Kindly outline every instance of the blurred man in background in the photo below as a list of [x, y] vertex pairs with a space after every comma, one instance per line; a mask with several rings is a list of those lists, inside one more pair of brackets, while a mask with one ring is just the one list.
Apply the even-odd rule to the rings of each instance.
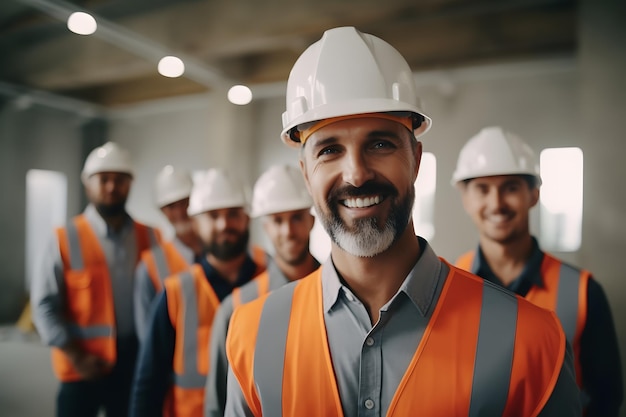
[[34, 277], [31, 293], [34, 320], [43, 342], [52, 347], [52, 362], [55, 373], [61, 382], [58, 394], [56, 416], [61, 417], [95, 417], [103, 407], [108, 417], [126, 416], [128, 412], [128, 401], [138, 346], [133, 317], [133, 275], [141, 252], [159, 241], [159, 232], [133, 220], [126, 211], [125, 207], [133, 179], [133, 169], [129, 154], [114, 143], [109, 142], [93, 150], [86, 159], [81, 177], [89, 203], [84, 212], [73, 219], [66, 227], [57, 229], [56, 240], [46, 255], [43, 273]]

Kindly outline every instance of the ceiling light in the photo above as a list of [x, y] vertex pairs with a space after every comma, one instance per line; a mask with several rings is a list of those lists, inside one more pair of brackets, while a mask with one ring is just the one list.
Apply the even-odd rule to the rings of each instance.
[[97, 25], [96, 20], [92, 16], [87, 13], [81, 12], [73, 12], [69, 17], [67, 22], [67, 26], [69, 30], [77, 34], [82, 35], [90, 35], [94, 33], [97, 29]]
[[228, 94], [228, 100], [232, 103], [238, 105], [245, 105], [249, 103], [252, 99], [252, 94], [251, 90], [247, 86], [241, 85], [235, 85], [229, 89]]
[[180, 58], [173, 56], [165, 56], [159, 61], [158, 66], [158, 71], [161, 75], [172, 78], [180, 77], [185, 72], [185, 66], [183, 62]]

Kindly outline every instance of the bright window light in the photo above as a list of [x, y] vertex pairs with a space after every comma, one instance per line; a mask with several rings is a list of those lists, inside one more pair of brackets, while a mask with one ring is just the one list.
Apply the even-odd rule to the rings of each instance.
[[26, 263], [25, 268], [27, 289], [34, 275], [42, 272], [38, 269], [41, 265], [44, 252], [52, 237], [54, 228], [65, 223], [67, 213], [67, 179], [65, 174], [59, 172], [33, 169], [28, 171], [26, 175]]
[[540, 155], [540, 171], [542, 182], [540, 197], [540, 241], [543, 248], [551, 251], [572, 252], [578, 250], [581, 244], [582, 226], [583, 192], [583, 154], [580, 148], [569, 147], [544, 149]]
[[252, 99], [252, 94], [251, 90], [247, 86], [241, 85], [235, 85], [229, 89], [228, 94], [228, 100], [232, 103], [238, 105], [245, 105], [249, 103]]
[[165, 56], [159, 61], [158, 66], [158, 73], [164, 76], [171, 78], [175, 78], [179, 77], [183, 75], [185, 70], [185, 66], [183, 62], [180, 58], [173, 56]]
[[67, 24], [68, 29], [74, 33], [81, 35], [90, 35], [94, 33], [97, 29], [97, 25], [96, 21], [94, 17], [87, 13], [81, 12], [75, 12], [70, 15], [68, 19]]
[[434, 226], [434, 212], [436, 184], [436, 158], [433, 153], [425, 152], [422, 155], [421, 163], [418, 175], [414, 185], [415, 189], [415, 202], [413, 208], [413, 215], [414, 227], [416, 234], [427, 240], [433, 239], [435, 233]]

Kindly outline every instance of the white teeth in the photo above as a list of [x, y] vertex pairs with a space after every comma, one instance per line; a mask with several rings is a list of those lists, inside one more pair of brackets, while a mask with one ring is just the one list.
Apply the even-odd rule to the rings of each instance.
[[374, 197], [358, 198], [353, 198], [344, 200], [344, 206], [351, 208], [358, 208], [369, 207], [380, 203], [382, 199], [379, 195]]

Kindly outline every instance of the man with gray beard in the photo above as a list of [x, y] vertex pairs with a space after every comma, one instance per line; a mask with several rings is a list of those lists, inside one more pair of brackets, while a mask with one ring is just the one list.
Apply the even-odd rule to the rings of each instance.
[[246, 283], [265, 270], [265, 253], [262, 249], [254, 247], [251, 255], [248, 250], [250, 220], [247, 211], [248, 204], [243, 186], [230, 172], [218, 169], [210, 169], [193, 184], [187, 211], [196, 234], [201, 238], [205, 255], [188, 269], [166, 278], [163, 291], [158, 295], [151, 308], [146, 335], [141, 347], [131, 396], [130, 415], [134, 417], [164, 416], [190, 417], [203, 415], [204, 389], [208, 368], [208, 347], [214, 315], [222, 300], [235, 288]]
[[298, 58], [289, 76], [281, 138], [286, 145], [300, 148], [300, 167], [318, 215], [332, 239], [331, 257], [315, 272], [236, 309], [231, 318], [226, 344], [229, 367], [225, 416], [231, 417], [440, 416], [572, 417], [581, 415], [570, 347], [555, 315], [440, 259], [425, 239], [415, 235], [411, 214], [423, 143], [417, 139], [430, 128], [431, 120], [421, 109], [411, 68], [399, 52], [384, 40], [349, 27], [330, 29]]

